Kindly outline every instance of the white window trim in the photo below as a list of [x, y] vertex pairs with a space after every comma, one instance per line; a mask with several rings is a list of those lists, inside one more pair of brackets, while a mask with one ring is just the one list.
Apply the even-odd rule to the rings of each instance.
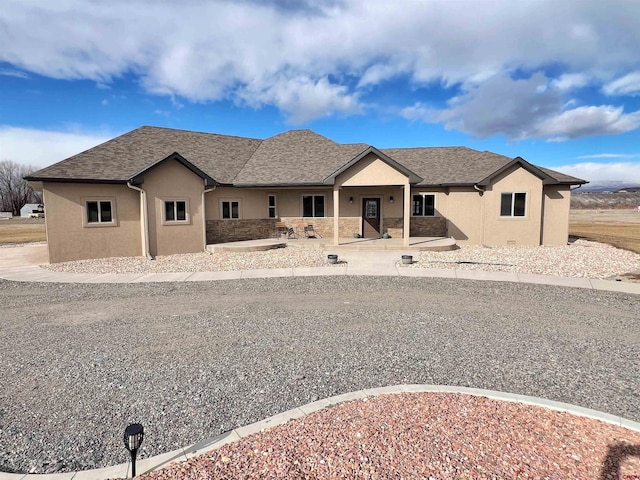
[[[418, 218], [432, 218], [437, 216], [437, 194], [432, 192], [427, 192], [425, 193], [421, 192], [411, 193], [411, 216]], [[413, 195], [419, 195], [423, 197], [423, 213], [422, 215], [414, 215], [413, 210]], [[433, 215], [428, 215], [424, 214], [426, 210], [424, 201], [424, 197], [428, 195], [434, 197], [434, 211]]]
[[[513, 191], [511, 192], [508, 191], [504, 192], [500, 192], [499, 213], [499, 219], [522, 219], [527, 218], [528, 214], [528, 192], [520, 191]], [[520, 216], [514, 215], [515, 205], [515, 194], [524, 194], [525, 198], [524, 215]], [[510, 215], [502, 215], [502, 195], [506, 194], [511, 194], [511, 211]]]
[[[240, 199], [220, 199], [220, 219], [223, 220], [238, 220], [242, 218], [241, 205], [241, 203]], [[237, 202], [238, 204], [238, 217], [236, 218], [231, 217], [229, 218], [224, 218], [223, 213], [224, 211], [223, 207], [224, 203], [229, 203], [231, 204], [233, 202]], [[230, 215], [232, 211], [232, 205], [230, 205]]]
[[[118, 226], [116, 202], [114, 197], [86, 197], [82, 199], [82, 209], [83, 227], [90, 228], [97, 228]], [[97, 222], [88, 222], [88, 211], [87, 204], [90, 202], [98, 202], [98, 215], [101, 216], [100, 202], [110, 202], [111, 206], [111, 222], [106, 222], [99, 221]]]
[[[163, 225], [186, 225], [191, 224], [191, 220], [189, 200], [186, 198], [162, 198], [161, 203], [162, 213], [161, 211]], [[185, 220], [166, 220], [166, 202], [174, 202], [174, 213], [177, 218], [177, 206], [176, 202], [185, 202]]]
[[[327, 218], [327, 212], [328, 208], [326, 195], [322, 193], [305, 193], [301, 195], [300, 200], [301, 214], [301, 218]], [[324, 199], [324, 212], [323, 216], [315, 216], [315, 201], [312, 201], [313, 216], [309, 217], [304, 217], [304, 198], [309, 196], [314, 197], [322, 196]]]
[[[277, 194], [273, 193], [268, 193], [267, 196], [267, 218], [274, 218], [274, 219], [278, 218], [278, 199]], [[269, 199], [270, 197], [274, 197], [274, 205], [272, 208], [269, 204]], [[270, 216], [271, 209], [273, 209], [274, 213], [273, 217]]]

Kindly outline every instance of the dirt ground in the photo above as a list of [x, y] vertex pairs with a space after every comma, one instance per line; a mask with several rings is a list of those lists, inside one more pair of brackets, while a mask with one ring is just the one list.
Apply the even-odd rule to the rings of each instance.
[[8, 244], [46, 241], [45, 220], [43, 219], [13, 218], [6, 220], [0, 220], [0, 245]]
[[640, 224], [640, 211], [636, 208], [632, 209], [570, 209], [570, 224], [575, 223], [591, 223], [595, 222], [602, 223], [635, 223]]
[[[608, 244], [640, 254], [640, 212], [636, 209], [613, 210], [605, 209], [595, 209], [591, 210], [570, 210], [569, 232], [571, 236]], [[628, 279], [640, 280], [640, 271], [633, 274], [627, 274]]]

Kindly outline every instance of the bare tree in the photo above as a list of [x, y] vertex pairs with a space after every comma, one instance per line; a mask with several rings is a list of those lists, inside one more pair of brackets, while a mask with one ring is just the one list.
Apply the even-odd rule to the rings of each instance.
[[42, 199], [41, 194], [33, 189], [23, 177], [38, 169], [36, 167], [19, 164], [10, 160], [2, 160], [0, 163], [0, 211], [11, 211], [14, 216], [19, 216], [21, 208], [27, 203], [41, 203]]

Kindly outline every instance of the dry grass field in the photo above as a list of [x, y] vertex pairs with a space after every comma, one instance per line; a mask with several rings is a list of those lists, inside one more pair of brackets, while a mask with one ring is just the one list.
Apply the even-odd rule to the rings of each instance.
[[15, 218], [7, 220], [0, 220], [0, 245], [10, 244], [46, 241], [45, 223], [44, 219], [30, 219]]
[[[613, 210], [605, 209], [581, 210], [571, 210], [570, 215], [569, 232], [571, 236], [608, 244], [640, 254], [640, 212], [636, 209]], [[640, 279], [640, 274], [631, 276]]]

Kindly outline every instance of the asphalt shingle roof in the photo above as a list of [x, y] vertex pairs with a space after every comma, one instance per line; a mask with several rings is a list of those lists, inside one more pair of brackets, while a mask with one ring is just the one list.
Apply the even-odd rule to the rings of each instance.
[[354, 144], [342, 145], [310, 130], [291, 130], [264, 140], [238, 174], [234, 180], [234, 184], [244, 184], [267, 183], [271, 184], [314, 183], [318, 184], [333, 172], [368, 147], [364, 144]]
[[221, 135], [154, 127], [144, 126], [34, 173], [30, 177], [63, 179], [125, 181], [154, 164], [176, 152], [181, 155], [191, 163], [220, 183], [230, 183], [262, 141], [257, 139]]
[[490, 152], [483, 152], [464, 147], [432, 147], [428, 148], [405, 148], [385, 149], [381, 150], [407, 168], [421, 176], [425, 180], [419, 185], [464, 184], [474, 184], [485, 178], [512, 160], [508, 157]]
[[[310, 130], [291, 130], [264, 140], [248, 138], [144, 126], [36, 172], [27, 178], [34, 180], [103, 181], [124, 182], [176, 152], [189, 162], [220, 183], [239, 185], [321, 184], [323, 180], [369, 147], [365, 144], [340, 144]], [[479, 182], [510, 162], [511, 158], [490, 152], [483, 152], [463, 147], [427, 147], [423, 148], [400, 148], [380, 149], [383, 153], [424, 179], [419, 185], [439, 185], [472, 184]], [[538, 166], [543, 172], [559, 182], [577, 184], [585, 181]]]

